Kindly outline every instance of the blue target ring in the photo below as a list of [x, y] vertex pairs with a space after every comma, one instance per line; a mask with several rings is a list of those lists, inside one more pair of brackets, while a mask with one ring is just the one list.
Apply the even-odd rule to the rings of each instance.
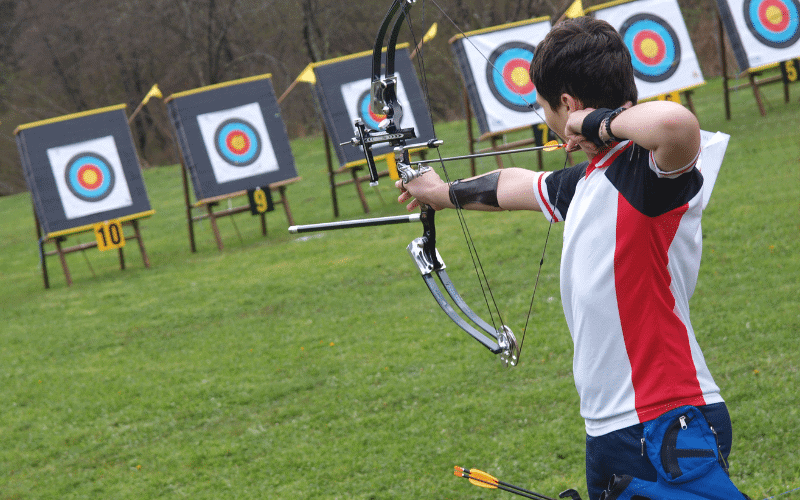
[[114, 172], [106, 158], [99, 154], [91, 152], [83, 152], [71, 157], [65, 169], [65, 178], [67, 186], [71, 193], [81, 200], [93, 202], [99, 201], [109, 196], [113, 189], [115, 182]]
[[637, 78], [647, 82], [660, 82], [666, 80], [674, 74], [679, 66], [681, 54], [679, 41], [675, 32], [666, 20], [652, 14], [637, 14], [625, 21], [620, 28], [620, 34], [631, 55], [634, 74]]
[[773, 48], [785, 48], [794, 44], [800, 37], [800, 3], [796, 0], [745, 0], [743, 4], [744, 15], [748, 29], [761, 43]]
[[361, 94], [358, 100], [358, 115], [363, 120], [367, 127], [373, 130], [380, 130], [380, 122], [385, 119], [385, 115], [373, 113], [371, 106], [371, 95], [369, 89]]
[[260, 138], [253, 125], [242, 119], [236, 118], [227, 120], [220, 124], [215, 133], [214, 138], [214, 143], [217, 151], [224, 160], [234, 166], [241, 167], [249, 165], [255, 162], [258, 158], [260, 154], [262, 145]]
[[529, 76], [530, 65], [535, 50], [534, 46], [521, 42], [510, 42], [502, 45], [493, 51], [489, 58], [489, 62], [486, 68], [486, 78], [490, 89], [495, 98], [503, 105], [516, 111], [525, 112], [531, 112], [540, 107], [536, 102], [536, 90]]

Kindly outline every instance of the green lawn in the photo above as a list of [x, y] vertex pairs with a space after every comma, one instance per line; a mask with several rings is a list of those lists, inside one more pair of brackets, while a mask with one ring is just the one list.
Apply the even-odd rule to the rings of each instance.
[[[189, 251], [178, 166], [165, 166], [143, 172], [155, 214], [141, 224], [152, 266], [145, 270], [133, 243], [126, 251], [128, 270], [119, 271], [116, 253], [93, 250], [67, 256], [75, 283], [67, 288], [56, 258], [49, 258], [52, 289], [43, 290], [29, 194], [0, 198], [0, 376], [3, 402], [0, 417], [0, 499], [290, 498], [397, 499], [511, 498], [508, 493], [478, 489], [452, 475], [453, 465], [481, 468], [509, 482], [553, 496], [571, 486], [585, 494], [583, 463], [584, 433], [571, 373], [572, 348], [559, 301], [558, 274], [561, 228], [554, 225], [520, 366], [510, 369], [447, 320], [425, 288], [404, 246], [421, 232], [417, 225], [333, 231], [300, 237], [288, 234], [282, 212], [268, 214], [269, 237], [261, 237], [256, 218], [245, 215], [220, 220], [226, 250], [218, 252], [207, 223], [197, 227], [199, 252]], [[733, 481], [756, 500], [800, 487], [799, 308], [800, 87], [794, 85], [791, 103], [784, 104], [780, 85], [764, 88], [769, 115], [762, 119], [750, 92], [733, 93], [733, 120], [724, 121], [720, 80], [712, 80], [693, 95], [702, 128], [733, 136], [704, 221], [704, 259], [692, 307], [697, 336], [731, 412], [735, 432], [731, 466]], [[481, 214], [467, 213], [467, 220], [506, 322], [521, 336], [547, 225], [540, 213]], [[333, 219], [320, 137], [293, 141], [293, 152], [303, 181], [288, 188], [297, 224]], [[455, 214], [447, 210], [438, 216], [439, 246], [451, 276], [472, 304], [483, 302]], [[366, 188], [373, 215], [404, 214], [390, 181], [376, 191]], [[437, 124], [446, 156], [466, 151], [464, 122]], [[340, 191], [343, 218], [363, 217], [353, 188]], [[562, 152], [546, 154], [546, 169], [561, 168]], [[467, 165], [449, 167], [452, 177], [466, 177]], [[534, 166], [533, 157], [516, 157], [516, 166]], [[482, 160], [481, 172], [493, 168], [493, 160]], [[89, 241], [90, 232], [68, 242]], [[780, 498], [800, 498], [799, 491]]]

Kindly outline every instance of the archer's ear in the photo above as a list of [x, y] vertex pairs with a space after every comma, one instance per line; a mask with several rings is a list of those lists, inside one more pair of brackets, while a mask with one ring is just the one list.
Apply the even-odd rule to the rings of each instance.
[[562, 93], [560, 97], [560, 102], [562, 106], [566, 106], [566, 110], [569, 112], [572, 112], [584, 109], [585, 107], [581, 101], [571, 95], [566, 93]]

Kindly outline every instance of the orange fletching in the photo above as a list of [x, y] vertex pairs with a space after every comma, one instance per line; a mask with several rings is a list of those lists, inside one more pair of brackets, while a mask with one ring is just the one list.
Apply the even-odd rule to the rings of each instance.
[[560, 144], [555, 140], [551, 140], [545, 144], [543, 150], [546, 152], [552, 151], [565, 147], [565, 144]]

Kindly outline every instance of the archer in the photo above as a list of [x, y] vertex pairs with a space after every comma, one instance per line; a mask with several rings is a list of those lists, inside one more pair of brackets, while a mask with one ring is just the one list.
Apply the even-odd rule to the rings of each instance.
[[[729, 413], [705, 361], [690, 322], [689, 301], [697, 281], [702, 248], [701, 223], [703, 178], [696, 166], [700, 148], [700, 129], [695, 116], [679, 104], [668, 102], [638, 103], [630, 56], [619, 34], [606, 22], [585, 17], [558, 23], [536, 49], [530, 71], [547, 124], [565, 139], [568, 150], [583, 150], [588, 160], [572, 167], [545, 173], [513, 168], [494, 171], [474, 178], [446, 183], [432, 170], [406, 182], [398, 181], [399, 200], [411, 210], [423, 204], [435, 209], [456, 208], [491, 211], [512, 210], [540, 210], [549, 221], [565, 222], [560, 274], [563, 309], [574, 343], [573, 373], [586, 429], [586, 472], [590, 499], [597, 500], [613, 476], [631, 476], [655, 485], [660, 469], [646, 443], [645, 428], [659, 422], [659, 417], [674, 418], [683, 430], [688, 413], [673, 417], [672, 410], [696, 407], [708, 423], [701, 430], [718, 441], [711, 460], [725, 462], [731, 449], [732, 429]], [[720, 489], [720, 499], [731, 491]], [[659, 498], [691, 498], [665, 495]]]

